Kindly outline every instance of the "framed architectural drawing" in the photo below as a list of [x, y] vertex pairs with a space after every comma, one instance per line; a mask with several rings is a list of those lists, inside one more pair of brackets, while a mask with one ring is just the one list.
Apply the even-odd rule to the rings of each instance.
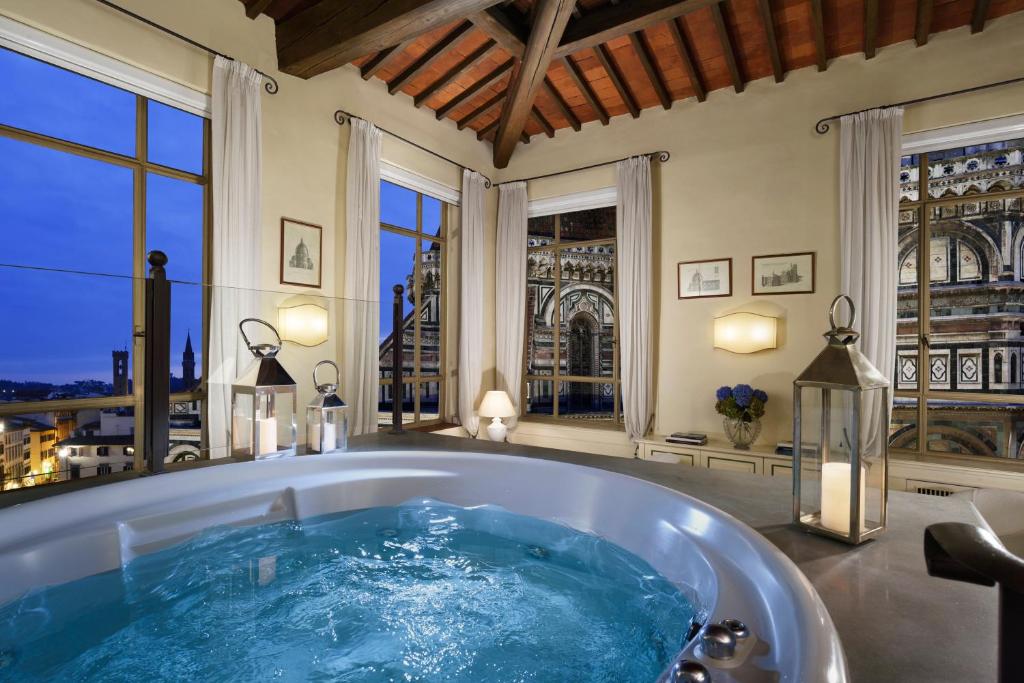
[[286, 284], [320, 288], [322, 283], [322, 227], [288, 218], [281, 218], [281, 249], [280, 282]]
[[771, 295], [813, 293], [815, 289], [815, 252], [769, 255], [752, 257], [752, 295]]
[[732, 258], [727, 258], [682, 262], [678, 263], [678, 299], [714, 297], [726, 297], [732, 295]]

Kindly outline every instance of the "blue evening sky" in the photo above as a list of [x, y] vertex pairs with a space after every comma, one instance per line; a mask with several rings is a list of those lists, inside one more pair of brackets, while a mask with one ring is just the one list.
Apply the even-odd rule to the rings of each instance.
[[[380, 326], [379, 339], [382, 343], [392, 332], [393, 286], [400, 283], [408, 290], [407, 278], [412, 271], [415, 258], [416, 240], [411, 237], [382, 230], [380, 241], [381, 256], [380, 275]], [[381, 182], [380, 214], [381, 222], [416, 231], [416, 192], [387, 182]], [[437, 236], [440, 230], [442, 202], [435, 198], [423, 196], [423, 234]], [[404, 315], [412, 311], [412, 304], [404, 297]], [[430, 241], [424, 241], [422, 247], [426, 252], [430, 247]]]
[[[0, 266], [0, 293], [7, 332], [0, 347], [0, 379], [61, 383], [89, 379], [111, 381], [111, 350], [131, 347], [132, 331], [133, 216], [133, 169], [0, 136], [0, 230], [4, 246], [0, 259], [3, 264], [101, 273], [107, 276], [66, 274]], [[0, 74], [6, 91], [0, 101], [0, 123], [126, 155], [135, 155], [136, 95], [0, 48]], [[146, 179], [146, 250], [159, 249], [169, 254], [168, 277], [193, 282], [202, 281], [202, 187], [151, 173]], [[151, 101], [148, 108], [150, 160], [195, 174], [202, 172], [203, 122], [199, 117]], [[172, 289], [172, 372], [179, 376], [186, 331], [191, 331], [198, 364], [201, 368], [202, 334], [201, 287], [194, 285], [175, 285]]]

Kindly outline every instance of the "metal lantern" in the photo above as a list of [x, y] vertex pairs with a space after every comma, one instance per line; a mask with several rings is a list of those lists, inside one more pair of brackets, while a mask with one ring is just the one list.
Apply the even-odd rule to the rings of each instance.
[[[238, 323], [242, 338], [254, 357], [254, 361], [237, 379], [231, 388], [232, 438], [232, 454], [262, 459], [294, 455], [296, 451], [296, 417], [297, 407], [296, 384], [276, 357], [281, 349], [281, 338], [273, 326], [261, 319], [247, 318]], [[252, 344], [243, 329], [246, 323], [259, 323], [273, 330], [277, 344]]]
[[[880, 534], [886, 524], [889, 415], [889, 381], [854, 345], [860, 335], [852, 329], [857, 313], [849, 296], [839, 295], [832, 303], [829, 313], [830, 331], [825, 334], [828, 344], [794, 382], [793, 520], [807, 530], [853, 544], [858, 544]], [[840, 300], [847, 301], [850, 311], [849, 323], [836, 326], [835, 313]]]
[[[326, 453], [334, 451], [343, 451], [347, 449], [347, 406], [337, 394], [340, 377], [340, 373], [336, 364], [328, 360], [322, 360], [313, 369], [313, 380], [318, 395], [306, 409], [306, 426], [307, 448], [310, 453]], [[324, 365], [334, 367], [335, 379], [334, 383], [317, 383], [317, 370]]]

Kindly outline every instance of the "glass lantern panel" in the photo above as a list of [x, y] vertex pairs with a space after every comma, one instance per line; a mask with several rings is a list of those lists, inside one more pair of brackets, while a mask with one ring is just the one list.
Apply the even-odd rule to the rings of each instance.
[[800, 433], [793, 438], [799, 438], [800, 446], [800, 487], [799, 514], [801, 518], [819, 512], [821, 508], [821, 433], [822, 390], [817, 388], [803, 387], [800, 390]]
[[269, 457], [294, 453], [295, 445], [295, 428], [294, 393], [269, 390], [257, 392], [255, 421], [252, 431], [253, 435], [252, 448], [255, 457]]
[[862, 392], [861, 399], [860, 460], [862, 464], [863, 510], [864, 530], [870, 530], [880, 526], [883, 518], [884, 497], [887, 486], [887, 460], [886, 456], [888, 437], [886, 421], [887, 393], [884, 389], [875, 389]]
[[252, 428], [254, 409], [254, 396], [250, 394], [232, 392], [232, 426], [231, 430], [232, 454], [238, 456], [253, 456], [252, 445]]
[[347, 408], [321, 408], [312, 406], [307, 408], [306, 423], [306, 439], [307, 453], [325, 453], [340, 450], [345, 450], [347, 446]]

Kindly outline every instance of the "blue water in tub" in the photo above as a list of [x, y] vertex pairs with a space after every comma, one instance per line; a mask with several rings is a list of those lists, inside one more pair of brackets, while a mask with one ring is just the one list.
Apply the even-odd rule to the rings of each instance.
[[119, 570], [40, 590], [0, 608], [0, 681], [338, 681], [346, 683], [596, 683], [652, 683], [682, 645], [696, 610], [683, 594], [642, 560], [610, 542], [563, 526], [491, 507], [463, 508], [432, 501], [419, 502], [252, 527], [210, 529], [179, 545], [135, 559]]

